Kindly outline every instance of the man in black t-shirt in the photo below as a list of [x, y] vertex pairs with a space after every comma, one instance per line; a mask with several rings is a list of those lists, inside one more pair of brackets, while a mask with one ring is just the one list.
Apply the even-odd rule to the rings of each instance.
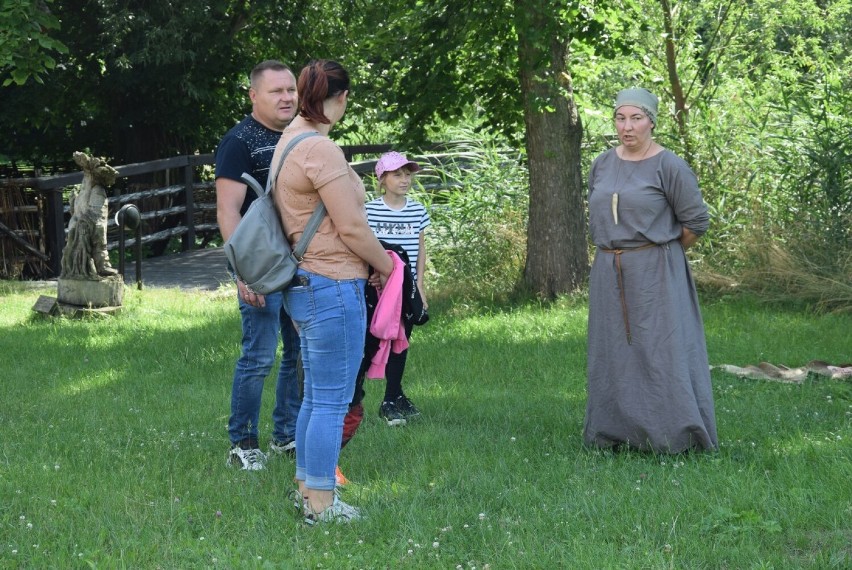
[[[273, 366], [280, 336], [283, 342], [283, 350], [277, 382], [270, 452], [295, 454], [295, 425], [301, 402], [297, 378], [297, 359], [299, 352], [299, 338], [290, 318], [283, 307], [283, 296], [281, 292], [263, 296], [252, 291], [234, 275], [238, 289], [238, 299], [242, 322], [242, 350], [234, 371], [228, 432], [231, 446], [226, 463], [248, 470], [264, 469], [266, 454], [260, 450], [258, 435], [259, 414], [264, 381]], [[273, 154], [282, 132], [299, 111], [295, 76], [289, 68], [279, 61], [269, 60], [257, 65], [251, 72], [249, 93], [253, 111], [224, 136], [216, 151], [216, 167], [217, 219], [223, 240], [227, 241], [255, 197], [255, 192], [240, 180], [244, 171], [250, 174], [265, 188]]]

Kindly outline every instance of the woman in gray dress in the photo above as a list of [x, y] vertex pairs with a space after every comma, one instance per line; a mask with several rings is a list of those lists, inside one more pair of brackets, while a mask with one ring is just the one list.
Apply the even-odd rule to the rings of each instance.
[[653, 140], [658, 108], [658, 98], [645, 89], [621, 90], [616, 99], [614, 119], [621, 145], [600, 154], [591, 165], [589, 180], [590, 233], [597, 249], [591, 271], [588, 334], [588, 398], [584, 428], [584, 441], [587, 445], [607, 448], [617, 446], [674, 454], [691, 449], [714, 450], [718, 444], [711, 382], [704, 333], [697, 294], [685, 252], [709, 227], [709, 216], [695, 176], [685, 161]]

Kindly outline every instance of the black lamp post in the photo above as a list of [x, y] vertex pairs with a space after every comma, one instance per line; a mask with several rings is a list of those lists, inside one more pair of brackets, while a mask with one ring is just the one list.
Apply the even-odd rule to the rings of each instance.
[[135, 235], [134, 252], [136, 267], [136, 278], [138, 291], [142, 289], [141, 261], [141, 215], [138, 208], [132, 204], [126, 204], [119, 209], [115, 216], [115, 220], [119, 230], [119, 273], [124, 277], [125, 267], [125, 230], [135, 230]]

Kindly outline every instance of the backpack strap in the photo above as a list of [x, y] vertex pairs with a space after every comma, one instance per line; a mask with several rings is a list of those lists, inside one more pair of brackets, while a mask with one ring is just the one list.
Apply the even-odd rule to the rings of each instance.
[[[304, 255], [311, 240], [321, 223], [326, 213], [326, 209], [321, 199], [314, 211], [309, 219], [303, 232], [299, 240], [294, 247], [293, 254], [300, 263]], [[270, 193], [274, 189], [279, 174], [285, 160], [290, 151], [302, 140], [314, 136], [319, 136], [319, 132], [311, 131], [313, 132], [302, 133], [293, 138], [285, 148], [283, 152], [273, 177], [268, 178], [267, 183], [266, 194]]]

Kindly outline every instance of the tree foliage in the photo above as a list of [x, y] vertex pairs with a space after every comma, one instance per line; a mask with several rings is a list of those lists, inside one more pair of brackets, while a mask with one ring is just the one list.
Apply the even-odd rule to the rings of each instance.
[[660, 0], [638, 3], [631, 0], [555, 0], [546, 4], [529, 0], [431, 1], [294, 0], [285, 6], [274, 0], [68, 0], [63, 2], [4, 0], [0, 4], [0, 108], [0, 162], [45, 167], [67, 163], [73, 150], [87, 150], [120, 163], [212, 150], [223, 133], [247, 111], [247, 71], [261, 59], [278, 58], [298, 69], [310, 58], [325, 57], [342, 61], [354, 80], [349, 113], [334, 135], [346, 142], [394, 142], [406, 151], [442, 137], [448, 127], [463, 124], [500, 135], [516, 148], [530, 175], [529, 243], [554, 242], [542, 258], [528, 255], [527, 283], [548, 296], [579, 280], [563, 267], [550, 276], [546, 273], [567, 257], [585, 264], [578, 248], [583, 220], [583, 173], [591, 158], [614, 141], [610, 106], [617, 90], [636, 85], [648, 86], [662, 98], [657, 140], [691, 162], [714, 216], [714, 225], [695, 253], [725, 253], [756, 225], [789, 239], [795, 234], [823, 246], [848, 246], [850, 235], [849, 129], [846, 117], [852, 91], [852, 0], [748, 0]]
[[56, 67], [56, 55], [68, 53], [68, 47], [50, 34], [59, 28], [59, 21], [49, 8], [53, 0], [34, 1], [30, 0], [1, 0], [0, 5], [0, 79], [4, 88], [10, 85], [24, 85], [29, 79], [42, 84], [44, 75]]
[[[633, 57], [610, 60], [588, 56], [578, 63], [581, 104], [589, 110], [600, 110], [601, 121], [593, 122], [589, 144], [602, 149], [610, 129], [608, 114], [615, 91], [621, 86], [644, 85], [661, 96], [661, 113], [656, 135], [665, 145], [688, 158], [699, 179], [714, 216], [713, 226], [698, 250], [726, 252], [751, 228], [760, 226], [777, 235], [780, 230], [788, 237], [816, 223], [849, 228], [849, 212], [838, 204], [849, 204], [848, 181], [848, 146], [839, 110], [848, 104], [852, 78], [852, 61], [848, 49], [852, 27], [852, 2], [844, 0], [785, 2], [762, 0], [740, 3], [723, 0], [690, 0], [678, 3], [662, 1], [647, 5], [642, 20], [647, 30], [632, 30]], [[802, 205], [807, 194], [809, 207]]]
[[234, 105], [233, 83], [223, 84], [222, 76], [231, 76], [241, 59], [235, 44], [223, 2], [214, 3], [189, 0], [180, 4], [166, 1], [130, 2], [67, 0], [56, 11], [62, 25], [56, 37], [72, 48], [59, 61], [44, 86], [29, 84], [4, 89], [0, 95], [4, 108], [15, 110], [1, 118], [11, 135], [6, 141], [11, 148], [0, 153], [38, 164], [42, 161], [61, 163], [68, 160], [73, 149], [86, 149], [117, 162], [139, 161], [195, 151], [211, 128], [218, 130]]
[[30, 82], [0, 89], [0, 103], [5, 111], [0, 120], [0, 128], [8, 134], [0, 148], [0, 159], [43, 166], [68, 164], [73, 149], [87, 149], [116, 163], [138, 162], [180, 154], [211, 151], [223, 133], [248, 111], [248, 71], [261, 60], [274, 58], [297, 63], [295, 69], [333, 37], [336, 20], [327, 21], [314, 3], [300, 0], [285, 14], [274, 0], [246, 2], [238, 0], [67, 0], [56, 6], [55, 19], [61, 25], [52, 32], [52, 41], [69, 46], [42, 85]]
[[372, 22], [372, 34], [367, 34], [357, 47], [366, 72], [363, 78], [371, 106], [377, 109], [377, 119], [400, 124], [399, 141], [410, 144], [426, 142], [436, 125], [455, 122], [476, 113], [483, 124], [518, 141], [518, 126], [522, 124], [522, 108], [517, 76], [517, 43], [513, 25], [512, 3], [499, 0], [471, 3], [454, 0], [423, 1], [412, 3], [396, 0], [364, 6], [363, 22]]
[[567, 0], [547, 3], [498, 0], [470, 3], [459, 0], [441, 0], [434, 2], [393, 2], [374, 7], [366, 19], [377, 23], [378, 31], [361, 45], [363, 56], [374, 80], [370, 94], [381, 119], [401, 125], [399, 140], [404, 144], [415, 144], [429, 138], [429, 127], [472, 119], [483, 129], [500, 133], [526, 152], [530, 179], [529, 233], [525, 279], [527, 287], [547, 298], [582, 286], [588, 269], [583, 202], [585, 191], [581, 170], [580, 149], [582, 126], [573, 96], [569, 53], [574, 43], [594, 52], [610, 52], [623, 46], [621, 28], [625, 25], [612, 5], [602, 2], [591, 4]]

